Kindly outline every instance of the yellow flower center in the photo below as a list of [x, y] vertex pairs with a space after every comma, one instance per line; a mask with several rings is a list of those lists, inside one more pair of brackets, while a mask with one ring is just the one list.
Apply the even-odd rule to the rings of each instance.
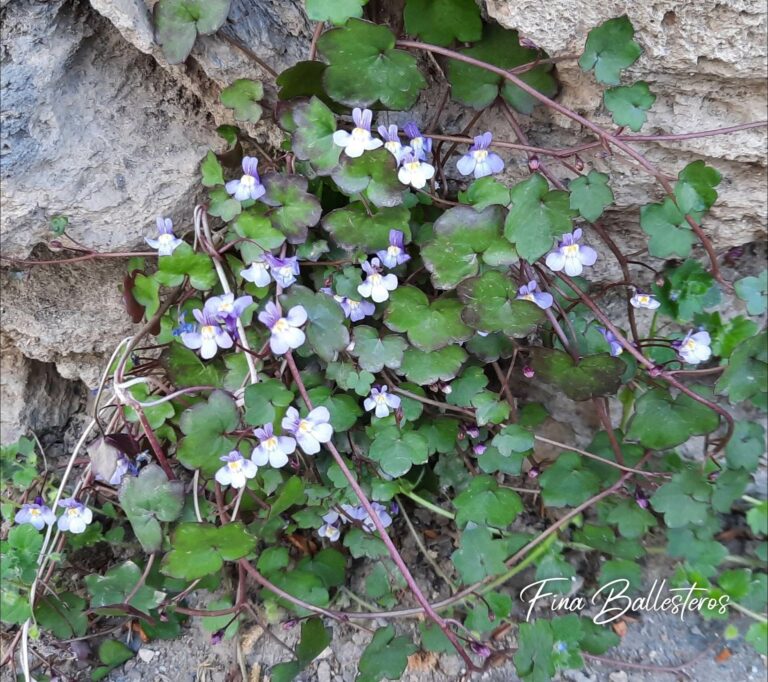
[[695, 350], [697, 346], [697, 342], [693, 339], [689, 339], [684, 345], [684, 346], [686, 350], [691, 351]]
[[312, 427], [312, 425], [306, 420], [302, 419], [299, 424], [298, 430], [303, 433], [306, 433], [311, 431]]
[[381, 283], [382, 277], [379, 273], [374, 273], [369, 276], [370, 283], [374, 286], [379, 286]]
[[36, 508], [33, 508], [29, 510], [30, 515], [33, 516], [39, 516], [41, 515], [41, 511], [40, 510]]
[[242, 469], [242, 465], [241, 460], [238, 460], [234, 461], [228, 462], [228, 468], [233, 472], [238, 472]]
[[77, 508], [69, 508], [66, 512], [68, 516], [72, 517], [76, 517], [80, 515], [80, 510]]
[[224, 302], [220, 304], [219, 308], [219, 312], [228, 313], [232, 311], [233, 311], [233, 303], [229, 302]]
[[274, 325], [272, 330], [273, 332], [284, 333], [289, 330], [290, 326], [285, 318], [280, 318]]
[[348, 306], [352, 309], [355, 309], [360, 306], [360, 302], [355, 300], [349, 300], [349, 298], [347, 302]]
[[374, 399], [377, 404], [382, 404], [386, 403], [386, 397], [385, 395], [380, 393]]
[[387, 250], [388, 255], [397, 257], [401, 252], [400, 246], [390, 245]]
[[278, 444], [277, 437], [273, 436], [261, 444], [269, 451], [273, 451], [277, 448]]
[[255, 177], [248, 175], [244, 175], [241, 179], [241, 184], [245, 186], [246, 188], [250, 189], [255, 187], [256, 181]]
[[173, 239], [173, 234], [164, 233], [160, 234], [158, 238], [158, 242], [162, 245], [166, 245], [171, 243]]
[[405, 167], [411, 172], [415, 172], [419, 170], [420, 168], [421, 162], [417, 160], [413, 161], [405, 164]]
[[351, 135], [354, 140], [360, 142], [366, 141], [370, 137], [370, 132], [364, 128], [356, 127], [352, 131]]
[[211, 325], [205, 325], [201, 327], [200, 332], [202, 337], [206, 339], [211, 339], [215, 337], [215, 327]]
[[474, 153], [475, 158], [477, 162], [482, 162], [486, 160], [488, 156], [488, 150], [484, 149], [479, 149], [481, 150], [476, 150]]
[[290, 278], [293, 274], [293, 272], [290, 266], [284, 266], [280, 268], [279, 269], [279, 273], [281, 277], [286, 279]]
[[399, 151], [400, 147], [400, 143], [395, 141], [387, 141], [384, 146], [390, 153], [395, 153]]
[[637, 299], [639, 303], [643, 305], [647, 305], [650, 301], [650, 297], [646, 295], [639, 295]]
[[563, 246], [562, 251], [566, 257], [572, 258], [578, 256], [579, 248], [578, 244], [570, 244], [572, 245]]
[[533, 294], [530, 293], [523, 296], [522, 295], [522, 299], [527, 301], [534, 302], [535, 302], [535, 300]]

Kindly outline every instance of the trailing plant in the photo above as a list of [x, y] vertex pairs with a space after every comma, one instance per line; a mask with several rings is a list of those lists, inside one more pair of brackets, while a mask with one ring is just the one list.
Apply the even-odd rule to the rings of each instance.
[[[29, 641], [47, 631], [64, 640], [98, 633], [108, 619], [128, 619], [150, 638], [176, 637], [187, 617], [203, 618], [217, 642], [251, 618], [302, 626], [295, 657], [271, 669], [272, 680], [292, 680], [330, 643], [333, 621], [368, 631], [372, 637], [359, 662], [359, 680], [398, 679], [415, 651], [456, 652], [472, 672], [509, 657], [523, 680], [543, 680], [602, 656], [619, 638], [587, 613], [553, 616], [514, 599], [504, 585], [527, 569], [536, 581], [560, 578], [568, 591], [578, 552], [601, 557], [596, 573], [584, 576], [586, 596], [621, 578], [628, 598], [640, 596], [643, 557], [659, 550], [678, 560], [671, 586], [695, 589], [701, 616], [727, 621], [732, 610], [751, 616], [753, 624], [725, 627], [765, 652], [766, 503], [744, 494], [764, 452], [766, 395], [766, 272], [728, 283], [705, 227], [722, 178], [716, 169], [694, 160], [673, 178], [638, 150], [647, 142], [719, 135], [765, 124], [749, 124], [682, 135], [637, 135], [657, 97], [645, 81], [629, 82], [628, 70], [643, 52], [626, 15], [590, 30], [581, 56], [549, 56], [514, 31], [484, 22], [471, 0], [406, 0], [404, 37], [362, 18], [365, 0], [307, 0], [308, 15], [318, 22], [309, 58], [282, 72], [273, 84], [242, 78], [220, 92], [235, 121], [274, 120], [285, 133], [282, 148], [271, 155], [236, 127], [220, 129], [230, 148], [223, 156], [209, 151], [200, 168], [208, 196], [182, 224], [160, 217], [150, 253], [74, 255], [71, 261], [130, 256], [124, 295], [139, 332], [117, 346], [96, 395], [92, 418], [62, 475], [49, 468], [36, 444], [26, 439], [3, 449], [3, 518], [17, 521], [3, 541], [2, 620], [17, 631], [23, 671], [29, 676]], [[599, 150], [628, 162], [659, 184], [659, 193], [637, 212], [647, 247], [630, 255], [613, 237], [611, 175], [596, 169], [588, 153]], [[197, 36], [218, 30], [230, 3], [160, 0], [155, 9], [157, 36], [171, 62], [185, 60]], [[614, 126], [598, 125], [557, 102], [556, 62], [570, 58], [601, 85]], [[557, 113], [583, 126], [585, 141], [569, 149], [531, 143], [519, 121], [537, 107]], [[449, 97], [476, 112], [464, 130], [445, 130], [443, 97], [430, 120], [405, 117], [429, 85], [428, 54]], [[547, 425], [572, 418], [548, 407], [551, 394], [595, 410], [592, 441], [552, 439]], [[412, 512], [420, 508], [439, 520], [454, 547], [444, 562], [435, 562]], [[435, 603], [400, 551], [409, 534], [423, 554], [418, 561], [443, 587]], [[121, 639], [105, 639], [99, 650], [98, 680], [133, 654]], [[736, 517], [750, 541], [733, 557], [721, 533]], [[76, 559], [80, 551], [107, 543], [107, 561], [89, 574]], [[529, 175], [512, 185], [499, 178], [507, 159], [526, 158]], [[511, 141], [496, 139], [478, 123], [493, 114], [508, 122]], [[362, 594], [352, 593], [348, 576], [362, 565], [369, 570]], [[58, 245], [81, 250], [67, 241], [68, 220], [54, 218]], [[514, 651], [496, 644], [511, 625], [518, 640]], [[739, 300], [746, 312], [726, 319], [717, 311]], [[420, 618], [416, 639], [400, 622]]]

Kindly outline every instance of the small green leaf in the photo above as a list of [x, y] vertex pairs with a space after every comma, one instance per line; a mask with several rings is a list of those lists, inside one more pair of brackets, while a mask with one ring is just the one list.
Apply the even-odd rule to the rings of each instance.
[[261, 82], [248, 79], [237, 79], [229, 86], [223, 89], [220, 94], [220, 101], [226, 107], [234, 110], [235, 120], [255, 123], [260, 120], [262, 113], [262, 107], [257, 103], [263, 98], [263, 87]]
[[721, 395], [727, 395], [731, 403], [741, 402], [765, 391], [768, 384], [768, 335], [765, 331], [744, 341], [735, 348], [730, 357], [728, 365], [716, 384], [716, 392]]
[[381, 336], [375, 328], [364, 325], [359, 325], [354, 327], [353, 335], [354, 347], [351, 352], [357, 359], [361, 369], [371, 372], [380, 372], [385, 366], [391, 369], [398, 369], [402, 362], [403, 354], [408, 345], [405, 339], [399, 335], [387, 334]]
[[612, 114], [614, 122], [620, 126], [625, 126], [636, 132], [641, 129], [646, 120], [646, 113], [656, 101], [656, 95], [651, 92], [646, 82], [640, 81], [630, 86], [622, 86], [608, 89], [604, 94], [604, 102], [606, 107]]
[[710, 209], [715, 202], [718, 195], [714, 188], [721, 182], [721, 174], [716, 170], [706, 165], [704, 161], [698, 160], [687, 165], [678, 175], [678, 179], [674, 189], [676, 201], [679, 208], [683, 213], [692, 215], [697, 218]]
[[764, 622], [753, 622], [750, 626], [745, 635], [745, 641], [752, 645], [759, 654], [763, 656], [768, 656], [768, 623]]
[[514, 244], [519, 255], [530, 262], [534, 262], [552, 248], [554, 238], [573, 229], [571, 217], [576, 214], [570, 207], [568, 193], [560, 190], [549, 190], [549, 186], [545, 178], [539, 174], [534, 174], [529, 178], [515, 185], [511, 190], [511, 204], [505, 223], [504, 234], [507, 239]]
[[408, 380], [420, 385], [429, 385], [439, 381], [450, 381], [457, 375], [461, 366], [467, 357], [465, 352], [460, 346], [451, 345], [432, 352], [424, 352], [414, 348], [410, 348], [405, 351], [402, 364], [398, 372], [405, 375]]
[[336, 130], [336, 120], [332, 111], [319, 99], [313, 96], [308, 102], [302, 102], [293, 107], [293, 117], [296, 124], [296, 129], [293, 135], [293, 150], [299, 160], [308, 160], [319, 175], [326, 175], [338, 167], [339, 159], [342, 148], [333, 142], [333, 134]]
[[359, 675], [356, 682], [377, 682], [382, 679], [399, 680], [407, 665], [409, 656], [415, 652], [417, 648], [409, 639], [403, 636], [395, 636], [394, 626], [390, 625], [377, 630], [372, 639], [364, 651], [358, 663]]
[[585, 400], [597, 396], [615, 394], [619, 387], [626, 366], [620, 358], [604, 354], [585, 356], [576, 364], [569, 354], [558, 350], [541, 347], [533, 349], [531, 364], [538, 378], [557, 387], [573, 400]]
[[542, 490], [542, 494], [545, 505], [554, 507], [575, 506], [585, 501], [599, 490], [600, 482], [596, 475], [583, 467], [583, 460], [579, 455], [573, 452], [562, 452], [556, 461], [545, 470], [539, 479]]
[[681, 528], [689, 524], [700, 525], [704, 523], [709, 513], [709, 502], [712, 490], [712, 486], [708, 483], [700, 471], [693, 469], [685, 469], [673, 476], [671, 480], [660, 487], [651, 499], [654, 509], [664, 514], [666, 524], [670, 528]]
[[594, 68], [595, 76], [598, 81], [610, 85], [619, 85], [621, 71], [634, 63], [639, 57], [642, 51], [641, 47], [633, 40], [634, 34], [634, 29], [630, 21], [625, 15], [607, 21], [590, 31], [588, 35], [583, 55], [579, 60], [579, 65], [585, 72]]
[[492, 443], [499, 451], [501, 455], [507, 457], [514, 453], [526, 453], [533, 449], [534, 445], [534, 434], [529, 430], [517, 424], [510, 424], [501, 429], [499, 433], [494, 436]]
[[209, 192], [209, 202], [208, 213], [213, 216], [219, 217], [226, 222], [230, 221], [241, 212], [242, 208], [241, 203], [229, 195], [224, 188], [217, 187]]
[[471, 42], [480, 40], [483, 26], [478, 5], [472, 0], [407, 0], [404, 13], [406, 31], [410, 34], [418, 36], [427, 43], [445, 46], [449, 45], [455, 40], [462, 42]]
[[266, 194], [261, 198], [263, 203], [273, 208], [269, 215], [274, 228], [285, 235], [290, 244], [302, 244], [307, 238], [308, 228], [316, 225], [320, 218], [322, 213], [319, 201], [315, 196], [307, 192], [307, 179], [302, 176], [276, 173], [269, 173], [263, 177], [263, 183], [266, 189]]
[[680, 266], [665, 272], [665, 280], [662, 287], [653, 284], [654, 293], [662, 305], [659, 309], [659, 313], [668, 315], [680, 322], [684, 322], [692, 320], [695, 314], [717, 305], [720, 301], [720, 290], [711, 274], [705, 270], [697, 260], [689, 259]]
[[336, 25], [343, 25], [349, 18], [360, 18], [362, 15], [362, 8], [369, 0], [306, 0], [306, 10], [308, 18], [313, 21], [324, 22], [328, 21]]
[[160, 283], [153, 277], [149, 277], [137, 272], [133, 284], [132, 294], [135, 300], [145, 308], [145, 318], [148, 319], [152, 317], [158, 309], [160, 304], [159, 297], [159, 291]]
[[765, 500], [754, 506], [746, 513], [746, 519], [750, 528], [755, 535], [760, 536], [764, 536], [768, 535], [768, 500]]
[[67, 228], [69, 224], [69, 217], [62, 215], [55, 215], [50, 218], [49, 225], [52, 232], [57, 236], [63, 235]]
[[122, 642], [115, 640], [105, 640], [99, 646], [98, 652], [99, 660], [108, 667], [113, 668], [123, 664], [134, 656], [134, 652]]
[[246, 387], [244, 395], [245, 411], [245, 422], [253, 426], [261, 426], [268, 423], [275, 423], [277, 419], [281, 418], [287, 408], [292, 402], [295, 396], [293, 392], [288, 389], [278, 379], [267, 379], [256, 384], [252, 384]]
[[514, 656], [515, 667], [518, 674], [524, 682], [544, 682], [553, 678], [556, 672], [556, 667], [553, 657], [555, 644], [550, 622], [545, 619], [540, 618], [532, 623], [525, 622], [519, 624], [518, 649]]
[[490, 476], [478, 476], [473, 479], [468, 488], [453, 500], [453, 504], [457, 511], [456, 522], [461, 528], [470, 522], [501, 528], [506, 528], [523, 509], [522, 502], [518, 494], [511, 490], [499, 487], [496, 481]]
[[504, 541], [492, 539], [489, 529], [472, 524], [461, 533], [460, 546], [458, 550], [454, 551], [451, 557], [453, 563], [460, 575], [463, 583], [471, 584], [503, 572], [506, 568], [504, 563], [507, 553]]
[[172, 254], [158, 259], [159, 270], [154, 277], [162, 285], [172, 287], [179, 286], [187, 275], [192, 287], [203, 291], [211, 289], [217, 281], [216, 274], [210, 256], [194, 251], [190, 245], [182, 243], [174, 250]]
[[416, 464], [424, 464], [428, 459], [427, 441], [421, 434], [414, 432], [402, 432], [395, 426], [385, 428], [378, 432], [369, 449], [368, 456], [378, 462], [384, 472], [390, 476], [397, 478], [403, 476]]
[[733, 434], [725, 447], [726, 459], [730, 469], [744, 469], [751, 472], [757, 468], [759, 461], [765, 450], [765, 430], [761, 423], [750, 421], [736, 421]]
[[219, 185], [224, 185], [225, 181], [221, 164], [213, 151], [209, 151], [201, 164], [202, 184], [207, 187], [211, 187]]
[[370, 151], [357, 158], [351, 158], [345, 155], [336, 169], [332, 172], [331, 177], [342, 192], [350, 196], [364, 192], [373, 204], [378, 207], [392, 207], [401, 204], [403, 200], [404, 187], [397, 177], [397, 163], [393, 155], [385, 149], [380, 149]]
[[357, 19], [350, 19], [345, 26], [333, 29], [323, 34], [318, 42], [318, 52], [330, 63], [322, 79], [329, 95], [335, 100], [349, 106], [367, 107], [378, 101], [387, 109], [409, 109], [414, 103], [420, 91], [426, 86], [426, 82], [417, 65], [416, 59], [406, 52], [394, 49], [396, 36], [386, 27]]
[[595, 222], [603, 213], [606, 207], [614, 202], [614, 195], [608, 184], [608, 175], [593, 170], [586, 176], [581, 176], [573, 180], [569, 185], [570, 195], [570, 208], [578, 211], [581, 216], [590, 222]]
[[608, 522], [618, 525], [619, 534], [626, 538], [632, 539], [639, 538], [646, 534], [648, 530], [656, 525], [656, 519], [648, 510], [641, 507], [633, 500], [627, 499], [620, 499], [607, 515]]
[[749, 276], [736, 281], [734, 284], [736, 294], [741, 300], [745, 301], [748, 314], [752, 316], [759, 316], [766, 312], [768, 305], [768, 270], [764, 270], [757, 276]]
[[86, 611], [86, 601], [73, 593], [66, 592], [58, 594], [47, 593], [40, 595], [36, 601], [34, 611], [35, 619], [40, 626], [48, 630], [57, 638], [61, 640], [76, 637], [82, 637], [86, 632], [88, 625], [88, 619]]
[[217, 385], [220, 381], [221, 374], [215, 365], [202, 362], [195, 352], [179, 344], [173, 344], [170, 349], [168, 360], [171, 377], [176, 385], [182, 387], [205, 385]]
[[[111, 568], [102, 576], [96, 574], [86, 575], [85, 581], [91, 600], [90, 605], [91, 609], [127, 603], [137, 609], [146, 613], [155, 608], [165, 599], [165, 593], [154, 589], [145, 584], [134, 592], [134, 588], [139, 584], [142, 573], [141, 569], [134, 562], [130, 560]], [[126, 602], [127, 597], [132, 594], [130, 601]]]
[[234, 449], [235, 439], [226, 435], [237, 427], [239, 420], [238, 412], [234, 399], [224, 392], [216, 390], [211, 393], [206, 402], [199, 403], [184, 411], [181, 417], [180, 426], [185, 437], [180, 441], [177, 452], [177, 458], [186, 467], [190, 469], [199, 468], [204, 475], [211, 477], [220, 466], [219, 457]]
[[321, 292], [314, 292], [307, 288], [296, 284], [291, 287], [286, 294], [281, 295], [281, 302], [286, 311], [297, 305], [303, 306], [307, 313], [308, 321], [305, 330], [307, 342], [312, 350], [324, 360], [329, 362], [334, 360], [339, 352], [349, 345], [349, 332], [346, 326], [344, 313], [340, 305], [331, 297]]
[[683, 215], [673, 201], [668, 197], [661, 203], [654, 203], [646, 205], [641, 208], [641, 227], [650, 237], [648, 248], [651, 255], [657, 258], [669, 258], [675, 256], [685, 258], [690, 255], [692, 246], [696, 241], [696, 237], [687, 224]]
[[484, 211], [488, 206], [496, 205], [507, 206], [510, 202], [510, 192], [508, 187], [491, 176], [487, 176], [476, 180], [468, 187], [466, 191], [460, 193], [460, 198], [463, 202], [471, 204], [477, 211]]
[[185, 61], [190, 52], [198, 34], [203, 35], [212, 34], [223, 25], [229, 12], [231, 0], [159, 0], [154, 7], [154, 22], [156, 39], [162, 47], [165, 56], [172, 65]]
[[251, 263], [262, 258], [264, 253], [280, 247], [285, 241], [285, 235], [279, 230], [274, 228], [262, 204], [245, 211], [238, 216], [233, 225], [235, 233], [247, 240], [240, 243], [239, 249], [244, 262]]
[[386, 249], [389, 244], [389, 231], [395, 229], [404, 233], [404, 242], [410, 241], [411, 235], [409, 224], [410, 212], [403, 206], [379, 209], [373, 216], [368, 214], [364, 205], [360, 202], [354, 202], [343, 208], [332, 211], [323, 218], [322, 224], [324, 229], [328, 231], [338, 245], [348, 250], [362, 250], [368, 252]]

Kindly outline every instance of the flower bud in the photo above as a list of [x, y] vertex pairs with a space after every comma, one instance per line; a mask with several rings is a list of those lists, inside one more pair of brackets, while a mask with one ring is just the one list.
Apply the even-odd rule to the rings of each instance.
[[584, 163], [582, 159], [577, 155], [575, 156], [574, 157], [574, 166], [578, 171], [582, 171], [584, 168]]
[[471, 438], [475, 438], [479, 437], [480, 431], [479, 433], [479, 429], [475, 424], [470, 426], [466, 426], [464, 429], [467, 435]]
[[211, 645], [216, 645], [220, 644], [224, 637], [224, 630], [220, 629], [211, 635]]
[[487, 446], [479, 443], [480, 444], [475, 444], [473, 447], [473, 451], [475, 455], [476, 456], [480, 456], [484, 454], [487, 449]]
[[649, 505], [649, 500], [645, 494], [644, 491], [639, 488], [637, 488], [635, 492], [635, 500], [638, 506], [643, 509], [647, 509]]
[[529, 379], [533, 378], [535, 376], [535, 372], [533, 368], [527, 365], [522, 368], [522, 372], [523, 376]]
[[470, 649], [477, 655], [483, 658], [488, 658], [491, 654], [490, 649], [486, 646], [479, 642], [470, 642]]
[[533, 465], [529, 470], [527, 473], [528, 478], [533, 479], [537, 478], [540, 474], [541, 473], [541, 469], [537, 465]]
[[540, 168], [540, 162], [538, 156], [533, 155], [528, 159], [528, 164], [530, 171], [535, 172]]

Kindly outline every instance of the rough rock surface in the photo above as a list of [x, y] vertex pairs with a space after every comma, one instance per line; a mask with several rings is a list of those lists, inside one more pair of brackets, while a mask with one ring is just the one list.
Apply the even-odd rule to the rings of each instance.
[[[217, 99], [221, 88], [240, 77], [264, 78], [266, 70], [246, 54], [250, 50], [277, 72], [307, 55], [312, 29], [300, 0], [233, 0], [228, 22], [217, 35], [200, 38], [185, 65], [169, 65], [153, 40], [151, 12], [155, 0], [1, 0], [0, 13], [4, 29], [1, 57], [2, 130], [0, 168], [3, 186], [0, 242], [5, 256], [46, 258], [50, 216], [61, 214], [70, 217], [69, 233], [86, 246], [105, 251], [140, 250], [157, 214], [169, 215], [182, 230], [190, 228], [192, 206], [198, 194], [198, 164], [208, 149], [222, 144], [215, 127], [235, 120]], [[765, 5], [757, 0], [728, 0], [707, 8], [682, 0], [549, 2], [487, 0], [486, 13], [507, 27], [514, 27], [556, 56], [579, 53], [588, 29], [607, 18], [628, 12], [646, 52], [625, 78], [647, 80], [659, 96], [643, 132], [685, 132], [765, 118]], [[15, 361], [4, 363], [3, 396], [22, 396], [31, 374], [25, 357], [54, 365], [61, 375], [93, 385], [113, 345], [131, 329], [118, 298], [125, 261], [113, 259], [84, 267], [65, 266], [32, 270], [2, 269], [4, 350]], [[703, 158], [723, 172], [721, 199], [703, 225], [720, 249], [753, 240], [765, 224], [764, 177], [765, 131], [748, 131], [733, 136], [643, 145], [650, 159], [672, 174], [694, 158]], [[658, 188], [625, 160], [592, 155], [584, 160], [600, 169], [611, 167], [618, 207], [608, 218], [614, 235], [628, 248], [641, 245], [637, 207], [658, 195]], [[600, 88], [570, 61], [558, 65], [562, 102], [606, 125], [611, 121], [599, 107]], [[567, 119], [541, 110], [521, 122], [533, 141], [554, 147], [589, 138]], [[274, 125], [263, 122], [245, 129], [263, 144], [274, 145], [280, 137]], [[480, 124], [507, 139], [512, 137], [505, 119], [490, 110]], [[445, 109], [446, 129], [458, 130], [471, 114], [452, 104]], [[434, 87], [419, 102], [420, 119], [430, 120], [441, 94]], [[508, 155], [510, 180], [527, 174], [526, 158]], [[267, 78], [266, 100], [276, 97]]]

